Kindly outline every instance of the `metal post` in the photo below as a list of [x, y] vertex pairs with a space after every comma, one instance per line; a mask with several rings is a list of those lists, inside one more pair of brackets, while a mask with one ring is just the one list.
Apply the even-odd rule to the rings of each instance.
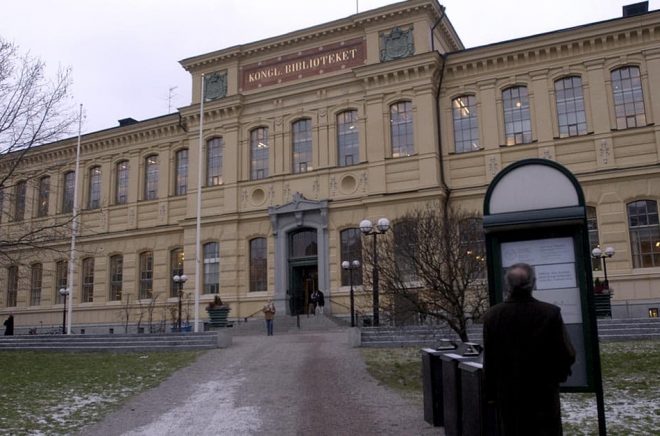
[[63, 315], [62, 334], [66, 334], [66, 322], [67, 298], [67, 293], [65, 293], [64, 295], [63, 293], [64, 299]]
[[350, 301], [351, 323], [351, 327], [355, 327], [355, 322], [354, 301], [354, 293], [352, 276], [353, 272], [353, 266], [351, 265], [349, 269], [349, 273], [350, 293]]
[[375, 231], [373, 234], [373, 251], [374, 255], [373, 276], [373, 326], [379, 326], [379, 271], [378, 266], [377, 243], [377, 234]]
[[182, 296], [183, 292], [182, 291], [183, 283], [179, 281], [178, 285], [179, 289], [178, 290], [179, 301], [178, 302], [178, 322], [177, 320], [178, 327], [178, 331], [180, 334], [181, 330], [181, 324], [182, 304]]
[[603, 255], [602, 259], [604, 275], [604, 289], [610, 290], [609, 289], [609, 285], [607, 273], [606, 262], [606, 257], [604, 256]]

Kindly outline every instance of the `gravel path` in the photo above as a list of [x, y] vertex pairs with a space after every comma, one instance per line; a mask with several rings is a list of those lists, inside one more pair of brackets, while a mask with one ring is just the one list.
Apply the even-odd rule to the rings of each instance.
[[348, 347], [346, 330], [338, 331], [262, 336], [238, 336], [229, 349], [210, 351], [201, 356], [196, 363], [176, 373], [158, 387], [138, 396], [100, 423], [82, 430], [82, 435], [186, 435], [190, 436], [205, 435], [427, 435], [444, 433], [424, 422], [422, 405], [414, 404], [376, 382], [367, 372], [359, 350]]

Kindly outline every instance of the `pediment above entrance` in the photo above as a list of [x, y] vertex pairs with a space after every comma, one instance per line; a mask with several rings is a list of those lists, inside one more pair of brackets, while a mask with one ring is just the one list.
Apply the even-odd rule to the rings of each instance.
[[299, 191], [293, 194], [292, 201], [284, 205], [269, 207], [269, 215], [293, 213], [297, 211], [305, 211], [312, 210], [327, 209], [328, 200], [323, 200], [319, 201], [306, 199]]
[[271, 221], [274, 235], [283, 230], [288, 230], [293, 227], [301, 227], [304, 225], [310, 225], [313, 227], [323, 229], [327, 228], [327, 216], [328, 200], [323, 200], [319, 201], [306, 199], [299, 191], [293, 194], [292, 201], [284, 205], [269, 207], [268, 211]]

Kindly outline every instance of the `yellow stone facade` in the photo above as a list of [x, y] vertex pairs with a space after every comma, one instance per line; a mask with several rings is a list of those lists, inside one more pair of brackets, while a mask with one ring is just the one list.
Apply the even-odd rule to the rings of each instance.
[[[164, 305], [174, 306], [178, 299], [169, 296], [172, 284], [171, 251], [180, 247], [185, 253], [186, 292], [195, 289], [195, 262], [197, 175], [202, 172], [201, 243], [218, 242], [220, 296], [231, 308], [230, 318], [245, 318], [257, 312], [267, 298], [274, 298], [281, 311], [287, 311], [287, 288], [292, 285], [287, 236], [298, 228], [314, 229], [318, 239], [318, 287], [325, 291], [328, 309], [346, 315], [348, 286], [341, 284], [340, 231], [356, 227], [362, 219], [396, 218], [414, 207], [445, 198], [466, 209], [481, 211], [487, 185], [502, 168], [520, 159], [538, 157], [556, 160], [574, 173], [583, 186], [588, 206], [595, 207], [600, 245], [615, 247], [616, 255], [607, 261], [615, 317], [646, 317], [648, 309], [660, 307], [660, 254], [657, 267], [634, 268], [626, 204], [637, 200], [660, 200], [660, 134], [656, 118], [660, 111], [660, 13], [654, 12], [465, 50], [443, 9], [435, 0], [410, 0], [292, 33], [182, 60], [181, 64], [191, 75], [192, 103], [175, 113], [82, 136], [79, 194], [81, 226], [72, 296], [74, 329], [103, 332], [121, 327], [126, 301], [111, 301], [110, 256], [123, 255], [122, 295], [131, 295], [131, 326], [141, 310], [146, 318], [148, 301], [137, 301], [141, 252], [153, 252], [153, 291], [160, 296], [152, 315], [165, 318]], [[8, 306], [9, 266], [5, 263], [0, 278], [2, 314], [15, 313], [17, 328], [59, 324], [64, 306], [57, 300], [56, 261], [67, 260], [69, 239], [64, 237], [56, 249], [20, 252], [16, 301]], [[76, 138], [34, 148], [25, 159], [14, 181], [28, 179], [25, 222], [1, 221], [0, 232], [10, 236], [18, 225], [38, 226], [71, 218], [62, 211], [64, 175], [75, 167]], [[617, 128], [611, 71], [632, 65], [640, 71], [646, 122], [636, 128]], [[566, 77], [580, 77], [587, 131], [575, 136], [559, 137], [555, 82]], [[531, 117], [531, 142], [506, 146], [503, 91], [514, 86], [526, 86]], [[456, 152], [453, 107], [456, 97], [472, 96], [476, 106], [478, 140], [469, 152]], [[206, 79], [202, 141], [223, 138], [222, 183], [207, 187], [205, 152], [199, 169], [202, 74]], [[351, 165], [340, 166], [337, 116], [348, 110], [356, 110], [360, 157]], [[392, 141], [392, 106], [407, 102], [412, 118], [413, 149], [399, 154]], [[250, 240], [259, 237], [267, 238], [267, 290], [250, 292]], [[294, 122], [309, 119], [312, 149], [306, 171], [294, 172]], [[251, 133], [258, 128], [268, 128], [266, 177], [255, 180], [251, 168]], [[47, 217], [37, 216], [37, 173], [51, 176]], [[148, 157], [154, 157], [159, 172], [155, 199], [145, 199], [146, 165]], [[188, 174], [185, 195], [176, 192], [176, 155], [186, 148]], [[89, 302], [82, 301], [82, 260], [93, 257], [93, 293]], [[117, 204], [117, 164], [128, 161], [128, 194], [125, 204]], [[40, 302], [32, 305], [30, 267], [39, 261], [43, 266]], [[101, 171], [99, 208], [89, 208], [91, 168], [99, 166]], [[215, 295], [202, 294], [200, 317], [205, 320], [204, 305]], [[11, 216], [13, 206], [5, 202], [2, 215]], [[208, 82], [209, 77], [221, 78], [222, 86]]]

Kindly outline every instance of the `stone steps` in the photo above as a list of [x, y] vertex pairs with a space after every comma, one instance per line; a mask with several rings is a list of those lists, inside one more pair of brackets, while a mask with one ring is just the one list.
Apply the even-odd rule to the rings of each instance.
[[[308, 331], [325, 331], [335, 329], [341, 327], [332, 317], [325, 315], [308, 316], [300, 315], [300, 329], [297, 325], [297, 320], [295, 316], [285, 315], [276, 315], [274, 321], [274, 334], [281, 334], [294, 333]], [[263, 317], [249, 319], [247, 322], [235, 322], [231, 330], [234, 335], [240, 336], [244, 336], [265, 334], [265, 322]]]

